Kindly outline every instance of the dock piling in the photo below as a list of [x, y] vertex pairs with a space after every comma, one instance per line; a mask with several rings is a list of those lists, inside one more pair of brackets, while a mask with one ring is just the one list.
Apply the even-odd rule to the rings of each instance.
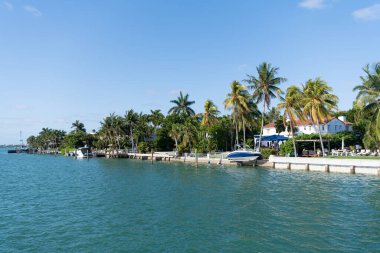
[[198, 159], [197, 148], [195, 151], [196, 167], [198, 168]]

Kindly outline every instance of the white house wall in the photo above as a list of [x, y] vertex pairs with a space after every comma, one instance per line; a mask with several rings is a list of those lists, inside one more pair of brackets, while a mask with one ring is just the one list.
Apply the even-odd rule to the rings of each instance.
[[[326, 124], [324, 124], [320, 126], [320, 130], [322, 134], [333, 134], [345, 131], [352, 131], [352, 125], [348, 124], [343, 124], [345, 123], [340, 120], [335, 118], [330, 121]], [[313, 126], [314, 125], [299, 125], [298, 127], [297, 125], [297, 130], [296, 135], [303, 134], [313, 134], [318, 133], [318, 128]], [[263, 131], [263, 136], [273, 135], [277, 134], [276, 130], [273, 126], [269, 128], [264, 128]]]

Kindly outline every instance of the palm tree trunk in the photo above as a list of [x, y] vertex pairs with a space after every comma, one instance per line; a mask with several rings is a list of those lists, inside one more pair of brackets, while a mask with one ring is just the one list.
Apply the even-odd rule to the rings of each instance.
[[297, 157], [297, 152], [295, 143], [295, 139], [293, 129], [291, 119], [290, 121], [290, 125], [292, 137], [293, 146], [294, 152], [294, 156]]
[[130, 131], [131, 135], [132, 149], [132, 151], [134, 151], [134, 141], [133, 134], [132, 125]]
[[263, 132], [264, 121], [265, 109], [265, 104], [263, 101], [263, 109], [262, 113], [261, 128], [259, 142], [258, 152], [259, 150], [260, 152], [261, 147], [261, 143]]
[[235, 116], [234, 114], [235, 119], [235, 123], [236, 135], [236, 145], [240, 144], [239, 143], [238, 138], [238, 129], [237, 114], [235, 113], [234, 112]]
[[317, 119], [318, 132], [320, 139], [322, 151], [322, 155], [325, 156], [325, 154], [323, 142], [321, 134], [320, 129], [319, 119], [317, 117], [316, 121]]
[[243, 117], [242, 121], [243, 119], [243, 144], [244, 150], [246, 147], [246, 142], [245, 127], [245, 121]]
[[206, 131], [205, 134], [205, 140], [207, 141], [206, 145], [208, 153], [209, 152], [210, 152], [209, 148], [210, 150], [209, 143], [209, 138], [208, 131]]

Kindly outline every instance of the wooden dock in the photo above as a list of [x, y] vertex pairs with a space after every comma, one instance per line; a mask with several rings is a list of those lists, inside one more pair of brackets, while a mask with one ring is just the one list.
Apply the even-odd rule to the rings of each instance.
[[154, 160], [159, 161], [163, 160], [165, 161], [169, 161], [175, 157], [174, 155], [168, 153], [158, 152], [154, 152], [150, 154], [139, 153], [123, 151], [124, 150], [121, 150], [117, 151], [97, 151], [93, 152], [95, 158], [96, 157], [117, 158], [137, 159], [144, 160]]
[[123, 150], [115, 151], [97, 151], [93, 152], [94, 157], [118, 158], [133, 159], [145, 160], [158, 161], [175, 162], [192, 163], [199, 164], [232, 165], [236, 165], [236, 163], [232, 163], [226, 159], [221, 156], [219, 158], [213, 157], [198, 157], [198, 155], [187, 156], [187, 155], [180, 157], [175, 156], [175, 152], [155, 152], [148, 154], [141, 153], [129, 152]]

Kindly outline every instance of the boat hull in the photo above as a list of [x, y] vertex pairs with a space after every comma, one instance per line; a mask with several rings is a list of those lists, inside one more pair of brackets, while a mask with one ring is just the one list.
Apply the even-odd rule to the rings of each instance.
[[235, 162], [242, 165], [251, 165], [256, 163], [256, 160], [261, 159], [262, 159], [262, 156], [260, 152], [237, 150], [239, 151], [230, 152], [232, 153], [228, 154], [226, 158], [231, 162]]

